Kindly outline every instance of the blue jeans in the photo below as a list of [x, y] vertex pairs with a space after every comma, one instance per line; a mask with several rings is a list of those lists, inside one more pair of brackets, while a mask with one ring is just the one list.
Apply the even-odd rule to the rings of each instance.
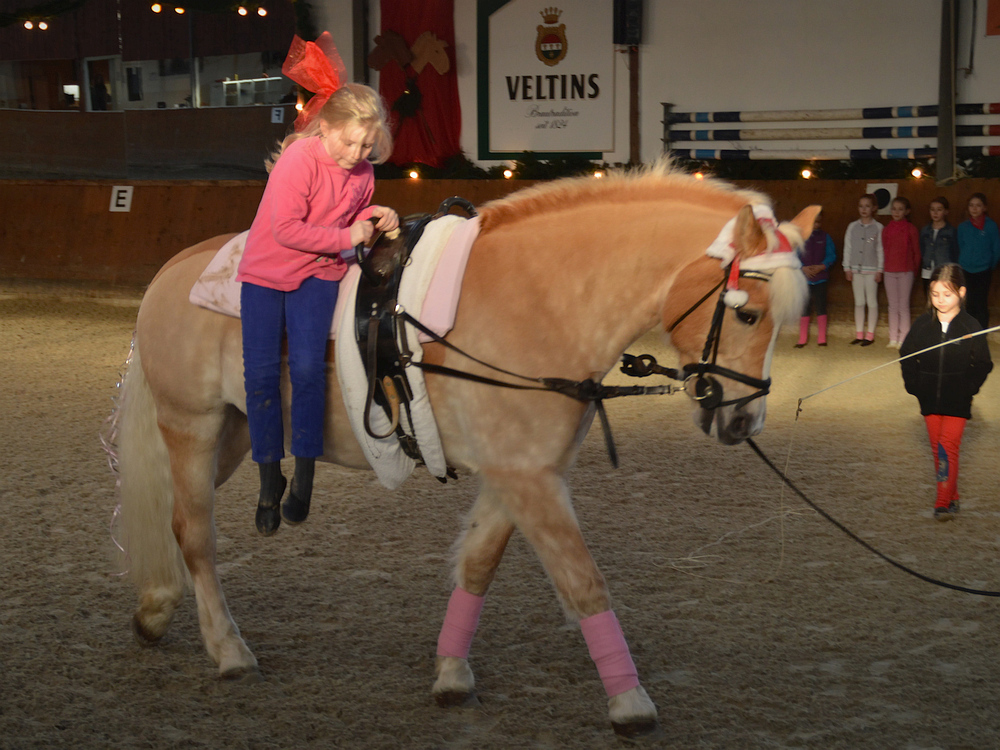
[[243, 337], [244, 375], [247, 398], [247, 411], [253, 460], [258, 463], [278, 462], [284, 455], [284, 443], [280, 388], [282, 338], [287, 329], [289, 371], [292, 389], [291, 412], [291, 452], [295, 457], [314, 458], [323, 455], [323, 432], [325, 417], [326, 369], [325, 354], [340, 283], [309, 277], [296, 291], [284, 292], [246, 282], [241, 287], [241, 318]]

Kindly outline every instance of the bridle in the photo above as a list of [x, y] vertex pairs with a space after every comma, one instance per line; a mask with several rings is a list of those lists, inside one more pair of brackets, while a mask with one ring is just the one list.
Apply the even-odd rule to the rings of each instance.
[[[708, 410], [733, 405], [738, 409], [752, 401], [768, 394], [772, 379], [755, 378], [716, 364], [726, 309], [739, 310], [749, 301], [747, 294], [737, 288], [739, 277], [769, 282], [771, 275], [761, 271], [740, 269], [738, 260], [734, 259], [726, 268], [724, 278], [670, 324], [665, 330], [670, 334], [677, 326], [710, 298], [713, 293], [720, 290], [702, 354], [698, 362], [684, 365], [682, 369], [683, 377], [674, 377], [684, 381], [684, 391], [704, 409]], [[725, 400], [722, 385], [711, 375], [717, 375], [749, 386], [756, 389], [754, 393], [740, 398]], [[721, 289], [728, 282], [727, 289]]]
[[[546, 391], [558, 393], [582, 402], [594, 404], [602, 425], [606, 445], [612, 464], [617, 467], [617, 454], [603, 403], [604, 399], [640, 395], [662, 395], [684, 391], [705, 410], [734, 405], [739, 408], [769, 392], [771, 380], [755, 378], [716, 364], [725, 309], [739, 309], [749, 300], [745, 292], [734, 288], [739, 277], [770, 281], [769, 273], [752, 270], [740, 270], [735, 260], [726, 269], [726, 276], [673, 322], [667, 330], [671, 331], [725, 284], [728, 276], [730, 289], [721, 290], [700, 361], [686, 365], [680, 370], [659, 366], [652, 355], [622, 355], [621, 371], [634, 378], [658, 374], [683, 383], [680, 387], [670, 384], [654, 386], [618, 386], [606, 385], [591, 378], [577, 381], [563, 378], [526, 376], [484, 361], [464, 351], [430, 329], [397, 304], [393, 314], [398, 338], [399, 360], [403, 367], [413, 366], [427, 372], [509, 389]], [[523, 382], [502, 380], [416, 359], [407, 342], [405, 325], [410, 325], [428, 336], [431, 340], [484, 367]], [[723, 388], [712, 375], [718, 375], [757, 388], [753, 394], [737, 399], [723, 400]]]
[[[680, 370], [659, 366], [652, 355], [621, 355], [621, 372], [632, 377], [646, 377], [653, 374], [665, 376], [683, 385], [629, 386], [606, 385], [595, 379], [575, 380], [563, 378], [526, 376], [482, 360], [456, 346], [427, 327], [392, 299], [384, 313], [387, 317], [395, 344], [394, 364], [401, 369], [413, 366], [426, 372], [503, 388], [555, 392], [585, 403], [593, 403], [601, 422], [609, 455], [613, 464], [617, 467], [617, 455], [603, 403], [604, 399], [638, 395], [664, 395], [684, 391], [706, 411], [726, 406], [742, 407], [754, 400], [768, 394], [771, 380], [752, 377], [716, 364], [726, 309], [738, 310], [749, 301], [748, 293], [738, 288], [740, 277], [770, 282], [771, 274], [759, 269], [741, 269], [738, 258], [733, 257], [733, 246], [729, 240], [733, 218], [706, 252], [710, 257], [723, 258], [729, 253], [723, 279], [676, 319], [666, 330], [670, 332], [721, 288], [699, 363], [684, 365]], [[411, 350], [406, 329], [408, 325], [423, 333], [432, 341], [508, 379], [500, 379], [423, 361]], [[724, 401], [723, 387], [714, 376], [724, 377], [757, 390], [747, 396]], [[464, 199], [454, 198], [446, 201], [439, 213], [446, 213], [452, 202], [459, 201], [471, 216], [476, 210]], [[791, 250], [787, 240], [779, 232], [779, 246]], [[773, 221], [759, 216], [758, 222]], [[721, 254], [716, 250], [718, 245], [724, 246]]]

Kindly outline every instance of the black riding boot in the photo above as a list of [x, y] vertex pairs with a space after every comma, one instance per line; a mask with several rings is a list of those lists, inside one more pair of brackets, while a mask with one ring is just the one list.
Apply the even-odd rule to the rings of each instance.
[[280, 524], [280, 502], [285, 490], [287, 481], [281, 473], [280, 461], [258, 464], [260, 479], [260, 492], [255, 521], [258, 532], [265, 536], [275, 533]]
[[282, 504], [281, 513], [285, 521], [290, 524], [299, 524], [306, 520], [309, 514], [314, 472], [315, 458], [295, 457], [295, 468], [290, 491], [288, 496]]

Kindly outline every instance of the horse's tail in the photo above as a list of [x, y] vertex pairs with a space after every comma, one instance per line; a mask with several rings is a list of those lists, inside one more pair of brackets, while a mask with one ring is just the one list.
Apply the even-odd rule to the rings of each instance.
[[133, 336], [133, 346], [111, 422], [116, 433], [114, 441], [116, 452], [110, 458], [118, 476], [122, 564], [130, 577], [144, 593], [157, 588], [164, 588], [179, 594], [186, 584], [187, 574], [182, 555], [172, 531], [173, 493], [168, 452], [157, 424], [156, 408], [152, 393], [144, 374], [136, 340]]

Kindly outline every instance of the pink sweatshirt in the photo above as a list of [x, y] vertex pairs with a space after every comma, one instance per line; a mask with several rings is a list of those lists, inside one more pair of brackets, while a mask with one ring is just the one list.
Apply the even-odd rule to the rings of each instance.
[[318, 137], [307, 137], [293, 142], [283, 152], [273, 168], [248, 236], [236, 279], [282, 291], [296, 290], [306, 278], [317, 277], [327, 280], [339, 280], [345, 275], [348, 265], [336, 254], [352, 247], [349, 227], [357, 220], [371, 218], [372, 211], [369, 205], [374, 189], [373, 167], [369, 161], [362, 161], [350, 171], [343, 169], [329, 156]]
[[888, 273], [911, 272], [918, 273], [921, 267], [921, 254], [918, 229], [906, 219], [890, 221], [884, 228], [882, 234], [882, 242], [884, 254], [884, 271]]

